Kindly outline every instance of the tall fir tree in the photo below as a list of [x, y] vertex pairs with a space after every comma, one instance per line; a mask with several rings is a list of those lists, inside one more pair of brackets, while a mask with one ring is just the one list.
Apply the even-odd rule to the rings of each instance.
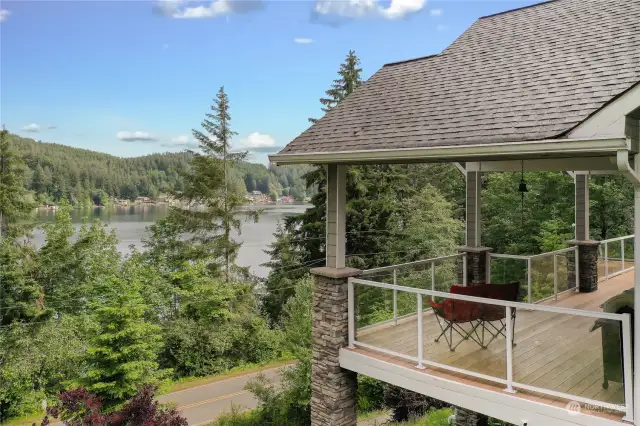
[[85, 377], [79, 382], [90, 391], [102, 397], [107, 406], [113, 406], [122, 402], [136, 394], [138, 387], [143, 384], [157, 383], [164, 373], [158, 369], [157, 357], [162, 345], [161, 328], [145, 320], [144, 315], [148, 308], [145, 304], [140, 292], [139, 278], [135, 272], [127, 276], [111, 278], [105, 288], [104, 300], [95, 304], [92, 315], [99, 331], [94, 335], [87, 350], [88, 369]]
[[[207, 262], [213, 272], [218, 272], [222, 266], [224, 278], [228, 284], [232, 279], [232, 273], [245, 270], [236, 267], [235, 262], [241, 244], [232, 238], [232, 232], [241, 233], [241, 222], [237, 216], [237, 210], [245, 201], [245, 196], [231, 180], [231, 169], [246, 158], [247, 152], [231, 152], [231, 139], [236, 133], [232, 131], [230, 126], [229, 99], [222, 86], [213, 104], [201, 124], [203, 131], [193, 129], [193, 136], [198, 140], [201, 153], [194, 152], [190, 172], [184, 176], [185, 190], [176, 194], [177, 198], [187, 204], [189, 208], [173, 208], [171, 217], [181, 230], [191, 235], [188, 242], [191, 246], [188, 251], [198, 259]], [[252, 216], [257, 221], [257, 213]]]
[[[326, 91], [326, 97], [321, 98], [320, 101], [323, 106], [322, 111], [326, 113], [337, 105], [362, 84], [361, 73], [363, 69], [359, 67], [360, 60], [353, 50], [349, 50], [344, 62], [340, 66], [338, 73], [339, 77], [335, 79], [330, 89]], [[318, 120], [314, 118], [309, 118], [310, 123], [314, 123]]]

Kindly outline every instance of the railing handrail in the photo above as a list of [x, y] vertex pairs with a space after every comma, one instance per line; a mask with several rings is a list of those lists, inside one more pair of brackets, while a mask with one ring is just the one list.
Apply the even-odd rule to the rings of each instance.
[[501, 254], [497, 253], [489, 253], [489, 256], [495, 258], [503, 258], [523, 260], [533, 259], [548, 256], [566, 253], [575, 250], [575, 247], [569, 247], [565, 248], [547, 252], [530, 255]]
[[534, 310], [562, 314], [575, 315], [588, 317], [622, 321], [625, 314], [621, 314], [604, 312], [590, 311], [554, 306], [515, 302], [472, 296], [463, 295], [403, 286], [383, 283], [356, 278], [348, 278], [351, 283], [393, 290], [400, 291], [428, 296], [445, 298], [478, 303], [528, 310]]
[[433, 258], [415, 261], [405, 263], [374, 268], [362, 271], [362, 276], [370, 275], [376, 273], [390, 271], [401, 268], [411, 266], [415, 266], [425, 264], [438, 263], [447, 260], [460, 257], [462, 256], [466, 256], [466, 253], [458, 253], [451, 255], [441, 256]]
[[634, 238], [634, 234], [630, 235], [612, 238], [599, 241], [601, 245], [602, 244], [607, 243], [614, 242], [627, 239]]

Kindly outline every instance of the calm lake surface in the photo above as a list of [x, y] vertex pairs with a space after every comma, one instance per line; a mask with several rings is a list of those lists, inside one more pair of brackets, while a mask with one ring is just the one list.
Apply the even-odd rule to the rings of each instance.
[[[143, 250], [141, 241], [149, 235], [146, 229], [153, 221], [165, 217], [168, 211], [168, 205], [137, 205], [135, 206], [106, 208], [74, 209], [71, 213], [74, 226], [78, 229], [85, 220], [99, 219], [109, 224], [111, 228], [115, 229], [118, 240], [118, 249], [123, 253], [129, 253], [131, 244], [139, 250]], [[273, 235], [276, 230], [277, 224], [287, 216], [299, 214], [305, 211], [308, 205], [267, 205], [263, 206], [246, 206], [245, 210], [261, 208], [264, 210], [258, 223], [248, 222], [243, 222], [241, 236], [235, 236], [236, 240], [243, 242], [238, 258], [237, 263], [242, 266], [249, 266], [252, 273], [261, 277], [266, 277], [270, 269], [260, 266], [269, 260], [269, 256], [262, 251], [275, 239]], [[54, 220], [56, 211], [39, 209], [35, 214], [37, 219], [41, 223], [49, 222]], [[44, 232], [38, 228], [34, 233], [34, 244], [39, 248], [44, 242]]]

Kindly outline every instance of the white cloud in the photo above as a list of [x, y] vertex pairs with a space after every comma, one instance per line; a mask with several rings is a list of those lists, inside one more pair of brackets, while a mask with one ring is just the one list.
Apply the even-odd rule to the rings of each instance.
[[116, 133], [116, 137], [120, 140], [127, 142], [152, 142], [157, 140], [147, 132], [137, 131], [121, 131]]
[[431, 16], [433, 16], [438, 17], [442, 15], [442, 9], [431, 9], [430, 12]]
[[190, 138], [188, 136], [182, 135], [180, 136], [174, 137], [171, 142], [174, 144], [181, 145], [185, 145], [189, 143], [190, 142]]
[[445, 25], [441, 24], [436, 27], [436, 28], [438, 31], [442, 31], [447, 29], [448, 27]]
[[268, 153], [277, 151], [281, 149], [277, 144], [275, 140], [272, 136], [266, 134], [262, 134], [258, 132], [254, 132], [249, 134], [247, 138], [241, 141], [240, 142], [238, 147], [239, 149], [257, 153]]
[[51, 124], [47, 126], [48, 131], [49, 130], [53, 130], [57, 129], [57, 126], [53, 125], [51, 125]]
[[30, 132], [40, 132], [41, 128], [41, 126], [35, 123], [33, 123], [23, 127], [22, 130]]
[[264, 5], [262, 0], [213, 0], [201, 5], [189, 7], [185, 5], [187, 2], [183, 0], [161, 0], [156, 3], [155, 10], [162, 15], [178, 19], [214, 18], [220, 16], [236, 13], [244, 13], [256, 10], [262, 9]]
[[294, 38], [294, 42], [297, 44], [309, 44], [313, 43], [313, 39], [309, 38]]
[[11, 13], [9, 10], [4, 9], [0, 9], [0, 23], [5, 22]]
[[382, 6], [378, 0], [316, 0], [314, 8], [314, 13], [318, 15], [335, 16], [352, 19], [371, 17], [376, 17], [393, 20], [402, 18], [422, 10], [426, 5], [426, 0], [391, 0], [390, 4], [386, 7]]

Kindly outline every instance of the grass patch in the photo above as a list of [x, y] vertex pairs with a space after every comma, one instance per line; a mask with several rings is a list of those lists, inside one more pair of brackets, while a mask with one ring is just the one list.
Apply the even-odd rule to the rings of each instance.
[[412, 420], [408, 422], [402, 423], [393, 423], [394, 425], [411, 426], [449, 426], [448, 418], [453, 414], [453, 410], [449, 408], [445, 408], [443, 409], [430, 411], [430, 412], [421, 418]]
[[30, 426], [34, 423], [39, 424], [43, 418], [46, 413], [42, 412], [23, 416], [18, 418], [11, 419], [1, 423], [0, 424], [4, 426]]
[[248, 374], [259, 372], [265, 370], [293, 364], [295, 362], [291, 359], [284, 358], [277, 361], [273, 361], [257, 364], [247, 364], [233, 368], [226, 372], [221, 374], [203, 377], [191, 377], [183, 378], [163, 384], [158, 391], [158, 395], [164, 395], [170, 393], [208, 384]]
[[373, 419], [377, 417], [385, 415], [390, 413], [390, 410], [382, 409], [381, 410], [377, 410], [361, 413], [359, 413], [357, 417], [359, 422], [360, 421], [365, 421]]

